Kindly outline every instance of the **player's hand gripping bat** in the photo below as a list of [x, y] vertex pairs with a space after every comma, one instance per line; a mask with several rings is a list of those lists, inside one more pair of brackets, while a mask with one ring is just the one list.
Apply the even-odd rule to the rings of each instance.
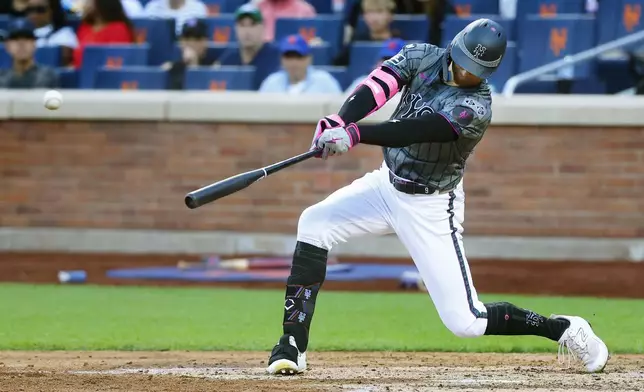
[[320, 150], [314, 149], [285, 160], [268, 166], [236, 175], [188, 193], [185, 197], [185, 203], [188, 208], [194, 209], [214, 201], [246, 188], [256, 182], [276, 172], [320, 154]]

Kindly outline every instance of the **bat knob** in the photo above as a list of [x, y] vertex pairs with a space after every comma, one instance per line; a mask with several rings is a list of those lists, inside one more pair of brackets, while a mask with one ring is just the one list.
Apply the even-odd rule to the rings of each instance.
[[188, 208], [193, 209], [194, 209], [200, 206], [200, 205], [196, 197], [191, 193], [190, 193], [185, 196], [185, 204]]

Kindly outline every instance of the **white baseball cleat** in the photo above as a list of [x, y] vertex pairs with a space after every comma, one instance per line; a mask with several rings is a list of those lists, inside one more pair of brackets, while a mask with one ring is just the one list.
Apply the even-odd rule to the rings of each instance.
[[566, 355], [566, 350], [568, 353], [568, 357], [581, 360], [584, 364], [588, 372], [601, 372], [605, 367], [610, 356], [606, 344], [596, 335], [587, 321], [580, 317], [574, 316], [552, 315], [551, 318], [565, 319], [569, 321], [570, 325], [564, 332], [559, 341], [559, 351], [558, 355], [561, 361]]
[[283, 335], [279, 340], [277, 344], [273, 349], [268, 363], [267, 372], [274, 375], [292, 375], [300, 373], [306, 370], [307, 366], [306, 361], [306, 352], [300, 352], [296, 344], [294, 337], [290, 335]]

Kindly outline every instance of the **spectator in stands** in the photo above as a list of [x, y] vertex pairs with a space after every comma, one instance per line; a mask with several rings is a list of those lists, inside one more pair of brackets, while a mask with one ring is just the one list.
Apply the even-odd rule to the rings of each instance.
[[362, 0], [363, 17], [367, 26], [367, 31], [357, 32], [353, 39], [359, 41], [382, 41], [393, 38], [395, 34], [391, 28], [395, 8], [395, 4], [393, 0]]
[[[383, 62], [396, 55], [402, 49], [405, 44], [404, 40], [397, 38], [396, 38], [385, 41], [382, 47], [379, 52], [379, 59], [374, 65], [374, 69], [379, 67]], [[358, 85], [366, 79], [368, 75], [365, 74], [360, 76], [355, 79], [352, 83], [345, 91], [348, 95], [356, 89]]]
[[357, 31], [352, 36], [352, 41], [342, 49], [342, 50], [336, 57], [333, 62], [335, 66], [345, 66], [349, 64], [350, 50], [352, 43], [358, 41], [369, 41], [373, 42], [384, 41], [400, 36], [399, 32], [392, 30], [391, 25], [395, 8], [395, 4], [393, 0], [362, 0], [361, 5], [363, 11], [363, 15], [367, 29], [364, 31]]
[[162, 65], [164, 69], [168, 70], [169, 76], [169, 88], [173, 90], [182, 90], [184, 87], [185, 73], [187, 68], [191, 67], [206, 66], [212, 65], [215, 59], [208, 56], [208, 40], [207, 27], [203, 21], [198, 19], [186, 20], [183, 25], [179, 40], [182, 56], [180, 60]]
[[276, 20], [280, 18], [312, 18], [316, 16], [316, 10], [311, 4], [304, 0], [260, 0], [257, 4], [263, 17], [265, 26], [265, 33], [264, 37], [267, 42], [272, 42], [275, 38], [275, 30]]
[[9, 27], [7, 39], [5, 43], [6, 50], [11, 57], [13, 62], [12, 68], [0, 70], [0, 88], [18, 89], [45, 88], [49, 89], [58, 87], [58, 77], [54, 69], [36, 64], [35, 60], [36, 44], [36, 36], [34, 32], [34, 25], [28, 20], [23, 18], [12, 21]]
[[[456, 13], [455, 7], [451, 4], [449, 0], [395, 0], [395, 5], [394, 14], [426, 14], [430, 21], [430, 29], [428, 33], [428, 42], [435, 45], [440, 45], [442, 36], [442, 25], [446, 15]], [[346, 0], [344, 11], [343, 10], [345, 27], [345, 42], [351, 42], [360, 16], [363, 12], [361, 0]]]
[[61, 48], [61, 65], [66, 66], [71, 65], [72, 61], [73, 50], [79, 46], [77, 37], [73, 29], [67, 23], [66, 15], [61, 5], [60, 0], [29, 0], [29, 5], [26, 10], [27, 15], [30, 20], [36, 27], [34, 32], [37, 38], [36, 43], [37, 47], [46, 47], [53, 46]]
[[129, 44], [134, 43], [134, 30], [132, 24], [125, 14], [121, 2], [112, 0], [85, 0], [83, 11], [83, 18], [78, 30], [79, 47], [74, 52], [74, 66], [77, 68], [81, 67], [82, 63], [83, 50], [85, 46], [90, 45]]
[[28, 5], [28, 0], [0, 0], [0, 14], [7, 14], [13, 17], [23, 17], [26, 15], [25, 11]]
[[261, 85], [259, 91], [270, 93], [286, 93], [295, 95], [304, 94], [339, 94], [342, 92], [339, 84], [333, 76], [325, 71], [317, 69], [311, 66], [311, 51], [309, 46], [305, 39], [299, 35], [292, 35], [284, 38], [280, 44], [280, 50], [282, 54], [282, 64], [283, 70], [277, 72], [270, 75]]
[[176, 34], [180, 36], [183, 24], [188, 20], [195, 19], [204, 18], [208, 16], [208, 8], [202, 1], [196, 0], [151, 0], [145, 7], [144, 12], [146, 16], [150, 18], [169, 19], [174, 19], [175, 21]]
[[239, 47], [226, 49], [220, 56], [216, 63], [217, 65], [230, 66], [239, 66], [246, 65], [255, 67], [255, 75], [254, 88], [258, 89], [262, 82], [269, 75], [279, 70], [280, 66], [280, 51], [273, 43], [264, 42], [264, 27], [262, 15], [258, 8], [248, 3], [241, 6], [235, 13], [236, 20], [235, 31]]

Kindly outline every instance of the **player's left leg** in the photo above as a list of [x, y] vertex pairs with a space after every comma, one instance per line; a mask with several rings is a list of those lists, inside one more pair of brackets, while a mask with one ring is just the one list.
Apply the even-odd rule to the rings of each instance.
[[597, 337], [588, 323], [580, 317], [568, 316], [553, 316], [549, 318], [505, 302], [484, 304], [478, 298], [464, 253], [462, 240], [464, 209], [464, 195], [461, 187], [448, 194], [428, 196], [403, 194], [393, 190], [391, 197], [398, 198], [397, 210], [392, 213], [397, 218], [393, 225], [398, 236], [408, 250], [414, 261], [443, 322], [456, 335], [462, 337], [476, 337], [484, 335], [531, 335], [544, 337], [557, 342], [568, 349], [584, 362], [588, 371], [601, 371], [608, 360], [608, 351], [604, 343]]
[[306, 355], [309, 343], [309, 334], [315, 311], [316, 302], [326, 276], [328, 253], [335, 244], [366, 235], [381, 235], [392, 233], [389, 210], [381, 194], [382, 177], [387, 178], [387, 174], [381, 168], [360, 178], [348, 185], [334, 192], [322, 201], [306, 209], [301, 215], [298, 223], [297, 238], [290, 275], [287, 279], [283, 315], [283, 334], [274, 347], [269, 358], [267, 370], [270, 374], [280, 374], [289, 375], [303, 372], [306, 368]]

